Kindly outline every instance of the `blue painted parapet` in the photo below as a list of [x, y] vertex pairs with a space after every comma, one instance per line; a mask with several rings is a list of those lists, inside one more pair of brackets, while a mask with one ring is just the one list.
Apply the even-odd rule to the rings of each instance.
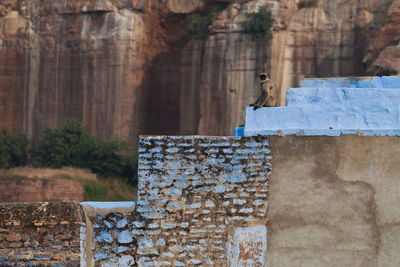
[[235, 130], [235, 136], [240, 136], [238, 137], [243, 136], [244, 136], [244, 127], [242, 126], [238, 126], [240, 127], [236, 127]]
[[301, 84], [308, 87], [289, 88], [287, 92], [287, 105], [282, 107], [261, 108], [255, 111], [249, 106], [246, 110], [246, 123], [244, 131], [245, 137], [259, 134], [270, 135], [320, 135], [335, 136], [346, 134], [379, 135], [400, 136], [400, 77], [393, 77], [377, 77], [367, 80], [353, 78], [335, 78], [323, 80], [305, 80]]
[[344, 87], [349, 88], [389, 88], [400, 89], [400, 76], [384, 76], [382, 77], [357, 77], [335, 78], [323, 78], [309, 79], [305, 79], [300, 83], [300, 87], [309, 88], [309, 87], [328, 88], [340, 88]]

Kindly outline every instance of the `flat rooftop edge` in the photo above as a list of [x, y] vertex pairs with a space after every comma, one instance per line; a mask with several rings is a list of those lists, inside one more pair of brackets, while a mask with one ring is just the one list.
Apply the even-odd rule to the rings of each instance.
[[400, 129], [377, 129], [373, 130], [369, 129], [276, 129], [258, 130], [254, 131], [244, 129], [244, 136], [255, 136], [259, 135], [276, 136], [288, 136], [292, 135], [299, 136], [340, 136], [347, 135], [370, 136], [385, 136], [400, 137]]
[[328, 77], [310, 78], [306, 78], [301, 81], [300, 87], [331, 87], [335, 88], [337, 87], [360, 88], [400, 88], [400, 76], [363, 76], [359, 77]]

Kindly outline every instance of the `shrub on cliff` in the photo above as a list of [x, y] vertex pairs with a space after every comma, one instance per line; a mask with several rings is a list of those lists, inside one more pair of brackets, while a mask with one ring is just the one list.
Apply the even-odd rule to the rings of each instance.
[[88, 134], [84, 126], [80, 123], [68, 121], [65, 125], [59, 128], [47, 128], [38, 148], [32, 152], [32, 165], [35, 167], [60, 168], [66, 166], [90, 169], [94, 173], [104, 176], [115, 176], [127, 178], [130, 183], [135, 183], [137, 178], [136, 175], [137, 164], [133, 155], [123, 154], [126, 150], [126, 144], [118, 141], [106, 141]]
[[209, 12], [202, 14], [192, 14], [188, 16], [188, 22], [185, 28], [185, 30], [191, 34], [194, 39], [204, 39], [210, 34], [209, 27], [212, 24], [219, 14], [223, 9], [222, 7], [212, 7]]
[[298, 3], [298, 9], [307, 8], [318, 7], [319, 1], [320, 0], [303, 0]]
[[0, 130], [0, 168], [11, 168], [25, 165], [28, 159], [28, 155], [29, 139], [26, 134], [13, 134], [6, 129]]
[[273, 19], [270, 11], [268, 11], [264, 8], [261, 8], [258, 12], [254, 13], [248, 14], [247, 20], [242, 23], [242, 25], [244, 32], [250, 34], [254, 40], [258, 42], [264, 38], [270, 31], [271, 27], [273, 23]]

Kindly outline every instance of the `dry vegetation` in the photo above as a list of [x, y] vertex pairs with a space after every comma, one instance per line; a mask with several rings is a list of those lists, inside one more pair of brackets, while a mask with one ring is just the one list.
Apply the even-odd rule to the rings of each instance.
[[36, 168], [28, 167], [17, 167], [19, 168], [4, 169], [0, 169], [0, 179], [3, 177], [8, 177], [38, 179], [55, 179], [59, 178], [68, 179], [75, 179], [80, 182], [84, 190], [84, 201], [121, 201], [136, 200], [137, 196], [137, 187], [128, 184], [125, 179], [112, 177], [100, 178], [89, 170], [69, 167], [65, 167], [60, 169]]
[[70, 167], [66, 167], [59, 169], [38, 168], [26, 167], [16, 167], [18, 168], [6, 169], [0, 169], [0, 178], [5, 176], [9, 177], [11, 176], [41, 179], [61, 178], [59, 177], [68, 178], [73, 178], [77, 179], [86, 180], [96, 181], [97, 179], [96, 175], [88, 170]]

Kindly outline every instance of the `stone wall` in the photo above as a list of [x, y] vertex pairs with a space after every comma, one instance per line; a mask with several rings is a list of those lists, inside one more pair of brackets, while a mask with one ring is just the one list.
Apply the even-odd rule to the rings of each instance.
[[[139, 149], [139, 189], [137, 205], [131, 205], [122, 209], [103, 209], [108, 204], [83, 203], [86, 224], [81, 223], [68, 237], [73, 239], [80, 231], [85, 234], [81, 236], [80, 251], [75, 247], [63, 247], [70, 253], [78, 256], [80, 252], [82, 264], [89, 266], [163, 266], [171, 265], [180, 266], [195, 265], [222, 266], [252, 262], [257, 265], [263, 265], [267, 242], [267, 211], [268, 181], [270, 174], [270, 151], [267, 137], [174, 137], [156, 136], [140, 138]], [[54, 228], [69, 233], [63, 225], [62, 215], [49, 208], [59, 204], [46, 204], [35, 208], [51, 214], [52, 220], [43, 222], [43, 216], [34, 212], [31, 218], [25, 218], [33, 224], [28, 227], [44, 226], [43, 236], [38, 236], [38, 247], [46, 253], [42, 258], [48, 261], [55, 260], [56, 249], [52, 255], [46, 250], [47, 246], [64, 246], [64, 243], [47, 243], [58, 242], [60, 237]], [[11, 264], [30, 250], [30, 257], [36, 258], [33, 248], [28, 246], [21, 250], [13, 252], [14, 258], [7, 256], [2, 257]], [[1, 219], [4, 225], [13, 225], [13, 210], [17, 209], [16, 204], [4, 204], [8, 215]], [[13, 243], [4, 247], [3, 254], [8, 255]], [[30, 241], [29, 237], [23, 238], [17, 246], [23, 246], [25, 242]], [[75, 212], [82, 217], [81, 209], [77, 207]], [[32, 207], [28, 204], [23, 204], [24, 210]], [[24, 216], [26, 212], [17, 212], [18, 216]], [[16, 225], [22, 225], [20, 218]], [[57, 233], [50, 236], [51, 230]], [[28, 257], [24, 263], [32, 260]], [[33, 265], [43, 262], [35, 261]]]
[[22, 204], [0, 203], [0, 265], [5, 266], [80, 266], [81, 252], [81, 230], [84, 229], [83, 214], [79, 205], [75, 203], [24, 203]]
[[[151, 228], [155, 235], [145, 239], [146, 246], [139, 246], [137, 253], [162, 261], [170, 262], [182, 266], [190, 264], [201, 264], [219, 266], [234, 262], [234, 246], [229, 252], [229, 245], [240, 227], [246, 236], [246, 228], [257, 225], [265, 227], [266, 221], [266, 200], [268, 192], [269, 164], [269, 157], [268, 138], [206, 137], [148, 137], [140, 140], [139, 174], [140, 178], [139, 187], [138, 210], [143, 218], [148, 221], [147, 228]], [[251, 251], [247, 257], [256, 257]], [[262, 257], [257, 260], [264, 261]], [[149, 256], [155, 254], [160, 256]]]
[[[115, 265], [119, 262], [135, 262], [142, 266], [180, 266], [197, 265], [220, 266], [247, 261], [263, 263], [266, 243], [266, 200], [268, 192], [269, 162], [268, 138], [202, 137], [161, 137], [143, 137], [139, 143], [139, 191], [136, 211], [128, 214], [110, 213], [105, 215], [97, 214], [90, 217], [93, 227], [93, 243], [92, 252], [95, 264]], [[240, 242], [240, 247], [234, 246]]]

